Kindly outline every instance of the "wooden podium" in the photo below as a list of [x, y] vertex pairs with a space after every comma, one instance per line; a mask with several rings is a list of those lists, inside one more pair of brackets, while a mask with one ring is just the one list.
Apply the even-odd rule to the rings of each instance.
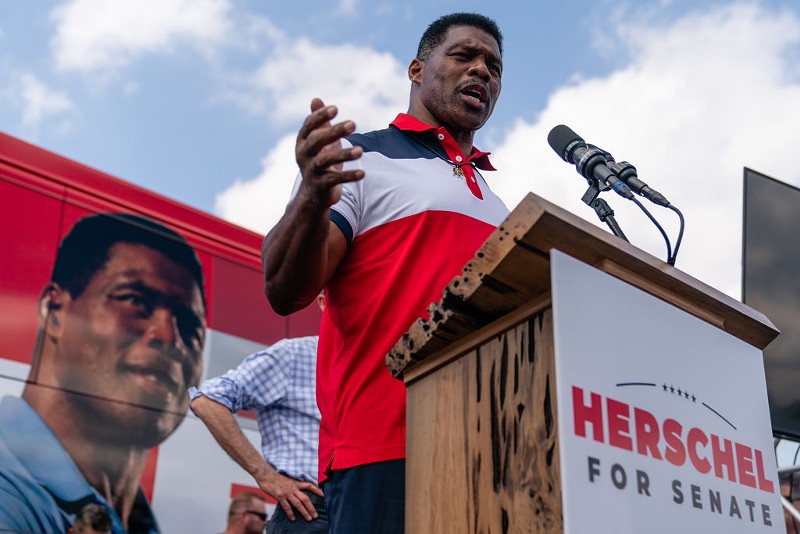
[[761, 350], [779, 333], [765, 316], [605, 231], [530, 193], [498, 228], [445, 290], [440, 301], [429, 306], [429, 320], [415, 322], [385, 358], [393, 376], [404, 379], [407, 389], [406, 533], [562, 532], [564, 527], [557, 416], [561, 400], [556, 395], [550, 260], [551, 249], [558, 250], [653, 295]]

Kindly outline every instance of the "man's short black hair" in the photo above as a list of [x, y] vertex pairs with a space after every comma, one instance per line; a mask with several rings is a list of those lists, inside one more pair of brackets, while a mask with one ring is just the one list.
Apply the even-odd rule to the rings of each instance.
[[83, 507], [78, 513], [72, 526], [76, 534], [80, 534], [91, 531], [112, 533], [112, 519], [108, 510], [103, 505], [92, 503]]
[[113, 245], [120, 242], [144, 245], [158, 252], [187, 269], [196, 282], [205, 304], [204, 283], [201, 264], [194, 250], [180, 234], [147, 217], [125, 213], [102, 213], [84, 217], [77, 222], [61, 242], [50, 279], [67, 291], [76, 299], [85, 289], [92, 278], [108, 261], [109, 251]]
[[422, 36], [418, 46], [417, 59], [422, 60], [427, 60], [430, 56], [434, 49], [442, 43], [449, 29], [454, 26], [471, 26], [482, 30], [489, 34], [496, 40], [501, 56], [503, 52], [503, 36], [497, 24], [494, 20], [482, 15], [473, 13], [454, 13], [440, 17], [430, 24]]

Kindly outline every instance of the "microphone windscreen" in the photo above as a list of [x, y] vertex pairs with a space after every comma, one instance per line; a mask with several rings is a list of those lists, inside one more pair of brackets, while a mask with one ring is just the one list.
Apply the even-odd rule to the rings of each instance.
[[557, 125], [552, 129], [548, 135], [548, 142], [552, 149], [564, 160], [571, 163], [568, 159], [567, 149], [576, 141], [583, 142], [583, 139], [567, 126], [563, 125]]

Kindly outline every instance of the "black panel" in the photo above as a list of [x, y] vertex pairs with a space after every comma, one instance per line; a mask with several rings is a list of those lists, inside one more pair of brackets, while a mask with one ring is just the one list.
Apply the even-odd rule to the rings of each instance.
[[745, 303], [765, 314], [782, 332], [764, 351], [766, 377], [773, 431], [775, 435], [800, 440], [800, 189], [746, 168], [744, 174], [743, 293]]

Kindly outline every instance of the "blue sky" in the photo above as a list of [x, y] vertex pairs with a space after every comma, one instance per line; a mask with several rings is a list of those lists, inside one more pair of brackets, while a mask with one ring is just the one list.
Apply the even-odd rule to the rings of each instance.
[[[800, 134], [800, 4], [795, 0], [732, 2], [678, 0], [522, 2], [423, 1], [389, 2], [356, 0], [277, 2], [262, 0], [68, 0], [28, 2], [0, 0], [0, 130], [263, 233], [281, 216], [295, 173], [293, 139], [313, 95], [340, 106], [342, 118], [353, 118], [362, 130], [382, 127], [408, 105], [407, 67], [424, 26], [439, 15], [458, 10], [474, 10], [496, 18], [506, 37], [503, 91], [493, 117], [476, 138], [477, 146], [493, 152], [498, 172], [487, 178], [511, 208], [530, 190], [597, 224], [595, 214], [579, 201], [586, 185], [570, 166], [559, 160], [546, 144], [547, 132], [558, 123], [567, 124], [589, 141], [636, 165], [642, 178], [663, 193], [686, 214], [687, 229], [677, 266], [733, 296], [739, 297], [742, 167], [746, 166], [800, 186], [800, 159], [792, 153]], [[661, 237], [639, 211], [617, 198], [608, 198], [631, 242], [660, 257], [666, 255]], [[654, 212], [673, 238], [678, 228], [671, 212]]]

